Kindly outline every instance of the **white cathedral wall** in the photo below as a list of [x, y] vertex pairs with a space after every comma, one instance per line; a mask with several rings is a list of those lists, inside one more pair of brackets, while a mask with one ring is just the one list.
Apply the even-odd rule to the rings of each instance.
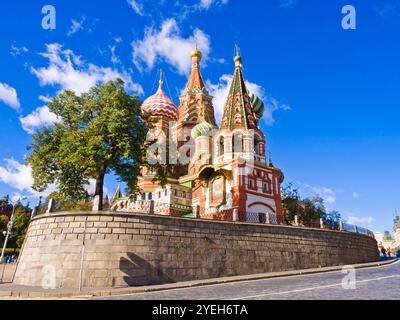
[[[263, 221], [267, 223], [277, 224], [277, 220], [276, 209], [275, 203], [273, 199], [270, 199], [259, 196], [248, 194], [247, 197], [246, 207], [247, 209], [246, 213], [247, 217], [246, 218], [248, 222], [261, 222], [259, 215], [260, 213], [265, 214], [269, 214], [264, 216]], [[270, 208], [264, 205], [260, 204], [255, 205], [250, 207], [254, 202], [261, 202], [266, 204], [272, 207], [274, 210], [273, 212]]]
[[247, 196], [246, 207], [248, 212], [260, 213], [264, 213], [268, 212], [272, 214], [275, 214], [269, 207], [259, 204], [249, 207], [252, 203], [259, 202], [264, 203], [270, 206], [276, 211], [275, 201], [273, 199], [267, 198], [264, 197], [251, 194], [247, 194]]

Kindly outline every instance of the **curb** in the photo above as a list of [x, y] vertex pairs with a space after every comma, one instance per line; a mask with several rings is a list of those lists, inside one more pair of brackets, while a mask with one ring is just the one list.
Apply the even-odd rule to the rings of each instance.
[[[154, 286], [148, 286], [133, 288], [126, 288], [92, 291], [72, 292], [22, 292], [6, 290], [7, 291], [0, 291], [0, 299], [9, 298], [18, 298], [22, 299], [27, 298], [60, 298], [75, 298], [80, 299], [95, 297], [103, 297], [116, 296], [139, 293], [162, 291], [176, 289], [192, 288], [196, 287], [221, 284], [257, 280], [294, 276], [341, 271], [344, 265], [340, 266], [326, 267], [314, 269], [306, 269], [290, 271], [276, 272], [251, 275], [237, 276], [192, 281]], [[360, 269], [384, 266], [392, 264], [399, 261], [399, 259], [394, 259], [392, 260], [382, 261], [352, 265], [350, 265], [356, 269]]]

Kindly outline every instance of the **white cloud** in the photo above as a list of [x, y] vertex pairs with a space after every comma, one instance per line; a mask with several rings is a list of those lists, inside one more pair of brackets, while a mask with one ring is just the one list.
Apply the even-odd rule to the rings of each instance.
[[69, 30], [67, 34], [68, 38], [69, 37], [73, 35], [79, 31], [79, 30], [83, 30], [83, 25], [85, 22], [86, 18], [84, 17], [82, 17], [79, 21], [74, 19], [71, 19], [71, 25]]
[[38, 97], [39, 100], [45, 103], [49, 103], [51, 100], [52, 102], [52, 98], [46, 95], [47, 96], [41, 95]]
[[214, 0], [201, 0], [199, 6], [200, 4], [200, 7], [205, 9], [208, 10], [212, 4], [213, 4]]
[[[220, 77], [218, 84], [213, 84], [209, 79], [207, 82], [207, 86], [209, 90], [211, 95], [214, 97], [213, 102], [217, 124], [220, 122], [223, 115], [224, 107], [226, 100], [228, 96], [233, 76], [225, 74]], [[275, 98], [267, 96], [264, 89], [259, 85], [246, 80], [246, 86], [249, 91], [259, 97], [264, 101], [265, 105], [265, 110], [264, 115], [262, 119], [266, 124], [271, 125], [274, 123], [273, 113], [278, 110], [282, 109], [285, 110], [290, 110], [289, 106], [279, 103]]]
[[116, 45], [112, 45], [114, 46], [109, 46], [111, 53], [111, 61], [113, 64], [117, 64], [121, 62], [119, 57], [116, 54]]
[[30, 114], [24, 117], [20, 117], [20, 121], [24, 130], [30, 134], [34, 134], [37, 129], [47, 126], [50, 126], [60, 121], [60, 120], [54, 113], [50, 112], [48, 106], [43, 106], [36, 109]]
[[171, 16], [180, 21], [187, 19], [190, 15], [194, 13], [208, 11], [212, 8], [221, 7], [228, 4], [230, 0], [204, 0], [190, 1], [194, 4], [187, 4], [188, 1], [183, 1], [179, 0], [171, 1], [159, 0], [161, 1], [135, 0], [127, 0], [128, 4], [135, 13], [140, 16], [149, 16], [153, 17], [163, 11], [163, 15]]
[[228, 4], [230, 0], [201, 0], [192, 5], [182, 5], [180, 6], [184, 9], [177, 16], [177, 18], [181, 21], [185, 19], [191, 14], [196, 12], [207, 11], [211, 9], [213, 7], [221, 7]]
[[181, 37], [179, 28], [175, 19], [169, 19], [163, 22], [160, 30], [150, 27], [146, 28], [143, 40], [134, 41], [132, 44], [133, 50], [133, 61], [135, 65], [139, 70], [143, 70], [143, 66], [152, 69], [155, 65], [158, 58], [163, 60], [175, 68], [181, 74], [189, 74], [191, 67], [191, 62], [189, 56], [197, 41], [199, 50], [202, 51], [204, 61], [207, 61], [211, 50], [209, 36], [199, 29], [195, 29], [193, 33], [190, 37], [186, 38]]
[[371, 227], [374, 221], [374, 218], [370, 217], [357, 217], [350, 213], [347, 221], [349, 224], [353, 224], [364, 227], [368, 228]]
[[[10, 187], [19, 191], [20, 192], [14, 192], [12, 199], [15, 201], [24, 196], [30, 198], [38, 197], [39, 195], [46, 196], [57, 190], [56, 185], [50, 185], [46, 191], [42, 193], [39, 193], [32, 189], [32, 186], [34, 182], [32, 175], [32, 170], [30, 166], [22, 164], [17, 161], [13, 159], [4, 159], [5, 165], [4, 167], [0, 166], [0, 182], [4, 183]], [[94, 194], [95, 190], [96, 180], [90, 179], [89, 184], [85, 187], [89, 194]], [[108, 194], [108, 188], [104, 185], [104, 195]]]
[[273, 117], [273, 113], [276, 111], [280, 110], [284, 110], [288, 111], [292, 109], [291, 108], [288, 104], [283, 104], [273, 97], [269, 96], [267, 96], [267, 97], [263, 99], [265, 104], [265, 110], [264, 114], [263, 119], [267, 125], [271, 125], [275, 122], [275, 118]]
[[20, 104], [16, 90], [12, 87], [5, 83], [0, 83], [0, 101], [2, 101], [16, 110], [20, 110]]
[[354, 199], [358, 199], [360, 196], [360, 194], [356, 192], [354, 192], [353, 191], [352, 196]]
[[50, 185], [43, 193], [39, 193], [32, 189], [32, 186], [34, 182], [32, 175], [32, 170], [30, 166], [20, 163], [14, 159], [9, 158], [4, 160], [5, 166], [0, 166], [0, 182], [2, 182], [10, 187], [19, 191], [14, 193], [13, 199], [17, 200], [22, 196], [21, 193], [25, 196], [30, 198], [34, 197], [38, 197], [39, 195], [46, 196], [56, 190], [56, 185]]
[[225, 74], [220, 77], [218, 83], [214, 84], [209, 80], [206, 81], [207, 87], [211, 96], [213, 96], [213, 103], [215, 114], [217, 124], [219, 124], [223, 115], [224, 108], [229, 92], [230, 87], [232, 80], [232, 76]]
[[82, 61], [80, 57], [75, 55], [72, 50], [65, 49], [58, 43], [46, 44], [47, 51], [40, 54], [49, 60], [49, 66], [38, 68], [31, 67], [31, 71], [39, 80], [42, 86], [47, 85], [58, 86], [63, 90], [72, 90], [79, 94], [87, 91], [95, 85], [119, 78], [123, 80], [128, 91], [132, 91], [139, 94], [144, 93], [142, 88], [139, 84], [134, 83], [129, 73], [124, 70], [120, 71], [109, 67], [103, 67]]
[[136, 0], [127, 0], [127, 1], [130, 6], [138, 15], [143, 16], [144, 14], [143, 8], [142, 4], [141, 4]]
[[331, 189], [326, 187], [318, 187], [312, 186], [308, 184], [303, 184], [303, 186], [306, 190], [305, 189], [306, 193], [310, 192], [321, 197], [325, 200], [326, 203], [331, 204], [335, 203], [336, 201], [336, 196], [335, 192]]
[[22, 54], [22, 53], [26, 53], [29, 52], [28, 48], [24, 47], [26, 46], [18, 47], [14, 46], [16, 45], [12, 45], [11, 48], [10, 54], [14, 56], [18, 56]]
[[17, 161], [11, 158], [7, 159], [4, 159], [5, 165], [4, 167], [0, 166], [0, 181], [22, 192], [26, 192], [35, 193], [31, 188], [33, 184], [32, 172], [31, 167], [23, 164], [21, 164]]

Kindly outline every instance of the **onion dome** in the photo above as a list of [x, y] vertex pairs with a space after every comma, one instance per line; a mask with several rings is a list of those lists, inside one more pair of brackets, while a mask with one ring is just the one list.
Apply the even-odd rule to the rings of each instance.
[[265, 108], [264, 102], [257, 96], [253, 94], [251, 94], [250, 97], [253, 110], [254, 115], [255, 113], [256, 118], [260, 119], [263, 116]]
[[192, 129], [191, 134], [192, 138], [195, 139], [202, 136], [207, 136], [211, 137], [216, 129], [215, 126], [205, 121], [203, 121], [198, 124]]
[[197, 44], [196, 42], [195, 48], [190, 54], [191, 58], [197, 57], [200, 61], [202, 57], [202, 53], [198, 50]]
[[163, 83], [161, 79], [159, 82], [159, 88], [155, 94], [144, 101], [141, 108], [142, 108], [143, 113], [156, 117], [159, 116], [165, 117], [174, 121], [177, 121], [178, 117], [178, 110], [176, 106], [172, 100], [166, 96], [162, 88]]
[[234, 62], [236, 63], [240, 63], [241, 65], [242, 61], [242, 57], [238, 54], [234, 57]]
[[196, 49], [192, 51], [190, 55], [192, 58], [195, 57], [199, 58], [200, 59], [202, 58], [202, 54], [196, 47]]

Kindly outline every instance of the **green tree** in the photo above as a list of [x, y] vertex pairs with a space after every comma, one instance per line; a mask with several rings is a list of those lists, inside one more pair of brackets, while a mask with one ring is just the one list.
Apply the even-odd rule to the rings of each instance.
[[[32, 152], [27, 159], [27, 164], [31, 165], [34, 182], [33, 188], [42, 193], [50, 184], [56, 183], [58, 187], [57, 195], [62, 199], [85, 200], [88, 195], [85, 187], [91, 178], [96, 180], [96, 189], [94, 195], [100, 197], [99, 206], [101, 211], [103, 200], [103, 188], [105, 175], [111, 172], [119, 176], [122, 181], [126, 182], [130, 191], [135, 191], [137, 187], [137, 180], [142, 166], [147, 165], [145, 157], [147, 148], [146, 137], [148, 130], [143, 118], [138, 97], [127, 94], [124, 89], [124, 84], [122, 80], [115, 80], [91, 89], [80, 96], [71, 91], [65, 91], [54, 98], [49, 104], [49, 110], [57, 115], [61, 121], [50, 128], [43, 129], [33, 136], [33, 141], [30, 146]], [[158, 173], [162, 179], [162, 171], [157, 169]]]
[[12, 205], [10, 204], [10, 200], [8, 195], [0, 199], [0, 213], [7, 214], [11, 213], [12, 209]]
[[300, 217], [300, 219], [305, 226], [311, 226], [312, 223], [317, 221], [318, 220], [326, 213], [326, 210], [324, 204], [324, 200], [321, 196], [317, 196], [303, 200], [303, 207], [304, 209]]
[[295, 218], [294, 218], [296, 215], [300, 217], [304, 214], [304, 209], [299, 195], [298, 188], [295, 188], [292, 183], [289, 183], [286, 187], [282, 188], [282, 201], [285, 220], [289, 224], [293, 222]]
[[20, 248], [21, 248], [29, 225], [30, 219], [29, 214], [24, 207], [17, 207], [15, 210], [13, 225], [12, 231], [10, 237], [10, 244], [15, 248], [13, 249]]
[[329, 211], [331, 212], [324, 213], [321, 217], [327, 225], [333, 229], [339, 229], [339, 225], [341, 220], [341, 214], [337, 211]]
[[4, 215], [0, 215], [0, 232], [1, 242], [0, 240], [1, 247], [4, 243], [4, 239], [3, 232], [7, 230], [7, 225], [9, 220], [8, 216]]

